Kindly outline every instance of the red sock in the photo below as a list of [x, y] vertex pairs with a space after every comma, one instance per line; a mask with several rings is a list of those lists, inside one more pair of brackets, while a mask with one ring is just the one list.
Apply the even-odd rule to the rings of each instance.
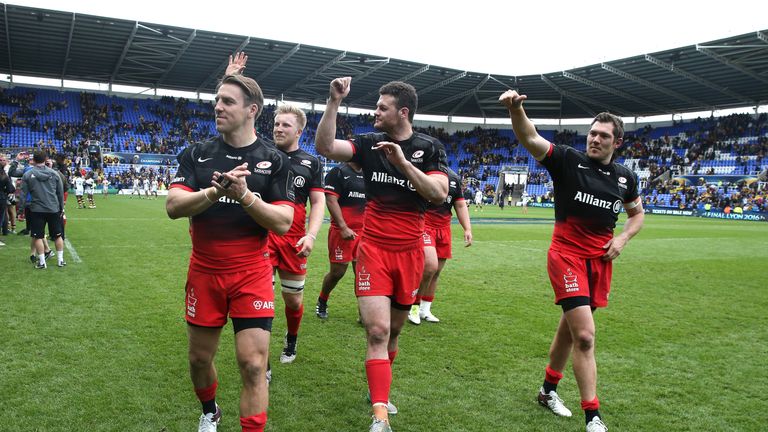
[[388, 355], [390, 366], [392, 366], [398, 353], [398, 350], [394, 350], [396, 351], [390, 351], [389, 350]]
[[433, 302], [434, 298], [434, 296], [421, 296], [421, 300], [423, 300], [429, 302]]
[[422, 297], [421, 295], [417, 295], [413, 304], [415, 305], [419, 305], [422, 299]]
[[557, 385], [562, 378], [563, 378], [563, 374], [553, 369], [548, 365], [547, 365], [545, 369], [545, 381], [552, 384]]
[[392, 378], [392, 371], [389, 359], [372, 359], [366, 361], [365, 365], [368, 384], [372, 404], [379, 403], [388, 403], [389, 398], [389, 394]]
[[240, 417], [240, 422], [243, 432], [263, 432], [267, 421], [267, 412], [262, 412], [262, 413], [248, 417]]
[[319, 299], [323, 300], [323, 301], [327, 302], [327, 301], [329, 297], [330, 293], [325, 293], [321, 291], [319, 295]]
[[215, 399], [218, 383], [216, 380], [211, 386], [204, 388], [199, 388], [201, 389], [195, 388], [194, 390], [199, 400], [203, 402], [209, 401]]
[[586, 401], [582, 400], [581, 402], [581, 406], [584, 411], [595, 411], [599, 409], [600, 405], [600, 403], [598, 398], [597, 396], [591, 401]]
[[287, 325], [287, 329], [288, 333], [295, 336], [298, 332], [303, 314], [304, 309], [302, 304], [298, 310], [289, 309], [286, 305], [285, 309], [285, 313]]

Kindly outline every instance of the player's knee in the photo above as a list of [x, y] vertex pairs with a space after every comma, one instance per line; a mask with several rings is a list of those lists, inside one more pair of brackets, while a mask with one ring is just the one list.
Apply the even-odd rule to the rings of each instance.
[[594, 331], [590, 330], [582, 330], [577, 333], [574, 343], [575, 348], [581, 351], [588, 351], [594, 348], [594, 339], [595, 341]]
[[203, 350], [198, 350], [190, 349], [188, 354], [189, 362], [191, 369], [196, 370], [204, 370], [210, 367], [213, 361], [214, 354]]
[[346, 272], [347, 268], [346, 266], [332, 266], [330, 270], [330, 275], [331, 279], [337, 282], [342, 279]]
[[367, 331], [368, 341], [369, 345], [375, 345], [388, 344], [390, 337], [390, 330], [389, 326], [382, 324], [377, 323], [373, 323], [368, 325], [366, 331]]
[[238, 358], [238, 364], [243, 380], [246, 385], [251, 384], [255, 384], [265, 372], [265, 366], [266, 362], [259, 356], [253, 356], [246, 358]]
[[305, 283], [305, 280], [281, 280], [282, 292], [288, 294], [301, 294], [303, 291]]

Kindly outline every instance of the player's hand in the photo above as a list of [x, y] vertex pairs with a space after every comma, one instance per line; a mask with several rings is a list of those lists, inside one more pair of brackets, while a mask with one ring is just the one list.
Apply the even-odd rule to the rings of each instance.
[[527, 96], [518, 94], [515, 90], [508, 90], [499, 97], [499, 102], [503, 105], [509, 110], [515, 110], [521, 108], [523, 103], [527, 98]]
[[603, 247], [607, 252], [602, 256], [602, 261], [611, 261], [617, 258], [620, 254], [626, 244], [627, 240], [621, 236], [616, 236], [607, 242]]
[[357, 235], [355, 232], [348, 227], [347, 227], [340, 229], [340, 234], [343, 240], [353, 240]]
[[390, 142], [382, 141], [373, 146], [373, 149], [384, 153], [387, 160], [395, 166], [400, 167], [404, 165], [409, 162], [405, 158], [401, 147], [397, 144]]
[[[238, 201], [243, 195], [247, 195], [247, 184], [245, 180], [245, 177], [251, 174], [247, 161], [227, 172], [223, 173], [215, 171], [212, 178], [211, 183], [216, 189], [218, 197], [223, 195], [233, 200]], [[222, 185], [225, 181], [229, 181], [229, 186]]]
[[343, 77], [334, 79], [330, 84], [330, 97], [332, 101], [338, 102], [345, 98], [349, 94], [351, 87], [351, 77]]
[[229, 58], [229, 63], [225, 71], [225, 75], [232, 75], [243, 74], [247, 63], [248, 57], [245, 53], [241, 51], [234, 56], [230, 55]]
[[314, 245], [314, 240], [310, 235], [305, 235], [299, 240], [295, 246], [299, 249], [297, 256], [302, 257], [309, 257], [313, 249]]
[[465, 231], [464, 235], [464, 239], [465, 247], [468, 247], [472, 245], [473, 239], [472, 232], [470, 231]]

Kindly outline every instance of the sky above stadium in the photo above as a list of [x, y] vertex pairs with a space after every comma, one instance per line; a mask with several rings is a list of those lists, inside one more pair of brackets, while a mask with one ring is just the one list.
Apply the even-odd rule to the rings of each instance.
[[8, 2], [20, 5], [257, 37], [383, 56], [476, 72], [510, 75], [523, 75], [553, 72], [722, 38], [768, 28], [765, 0], [730, 0], [725, 8], [723, 2], [676, 2], [667, 0], [535, 2], [472, 0], [467, 1], [393, 0], [374, 2], [356, 0], [220, 1], [133, 0], [129, 1], [28, 0]]

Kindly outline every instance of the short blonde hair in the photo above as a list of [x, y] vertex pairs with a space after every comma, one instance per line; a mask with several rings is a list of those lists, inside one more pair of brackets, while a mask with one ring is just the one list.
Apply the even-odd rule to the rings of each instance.
[[306, 115], [303, 110], [293, 105], [287, 104], [283, 104], [278, 106], [275, 112], [275, 117], [282, 114], [294, 114], [298, 122], [299, 129], [303, 130], [307, 123], [307, 119]]

